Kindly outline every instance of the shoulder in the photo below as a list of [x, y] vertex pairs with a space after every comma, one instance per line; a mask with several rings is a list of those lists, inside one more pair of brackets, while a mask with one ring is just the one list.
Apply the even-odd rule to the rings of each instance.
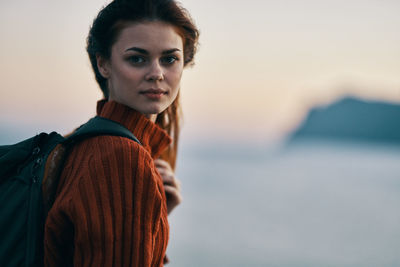
[[140, 144], [130, 139], [117, 136], [98, 136], [96, 137], [89, 138], [75, 145], [70, 152], [66, 163], [64, 166], [64, 171], [67, 176], [77, 176], [84, 177], [91, 174], [95, 174], [107, 172], [111, 174], [115, 175], [115, 172], [121, 173], [120, 169], [129, 169], [141, 167], [145, 168], [152, 167], [154, 164], [151, 154]]
[[[69, 180], [75, 180], [78, 191], [95, 190], [92, 192], [107, 192], [113, 189], [117, 184], [126, 185], [143, 180], [153, 180], [156, 173], [153, 160], [149, 152], [142, 146], [136, 142], [127, 138], [111, 136], [100, 136], [88, 139], [77, 145], [70, 157], [69, 164], [71, 171], [66, 175], [75, 178]], [[120, 190], [126, 190], [131, 186], [128, 186]]]
[[138, 161], [143, 161], [148, 164], [152, 162], [152, 158], [150, 153], [140, 144], [130, 139], [122, 137], [116, 136], [100, 136], [89, 139], [87, 145], [91, 148], [89, 153], [92, 161], [96, 162], [99, 161], [105, 162], [103, 161], [109, 159], [114, 159], [116, 164], [129, 164], [138, 163]]
[[[81, 196], [83, 191], [99, 199], [105, 198], [110, 200], [122, 193], [130, 195], [134, 200], [145, 192], [151, 192], [159, 195], [156, 199], [162, 199], [162, 193], [159, 187], [160, 180], [150, 153], [142, 146], [136, 142], [127, 138], [111, 136], [100, 136], [87, 140], [87, 145], [92, 148], [91, 152], [87, 155], [87, 159], [81, 168], [82, 172], [77, 184], [77, 190]], [[135, 188], [134, 192], [131, 188]]]
[[[129, 195], [135, 200], [137, 192], [154, 191], [157, 185], [157, 174], [152, 157], [148, 151], [142, 146], [136, 142], [127, 138], [111, 136], [100, 136], [87, 139], [76, 145], [69, 156], [62, 174], [59, 186], [60, 193], [58, 199], [69, 207], [78, 205], [80, 207], [82, 203], [96, 203], [101, 199], [105, 199], [105, 201], [118, 201], [113, 199], [121, 194]], [[142, 189], [133, 192], [132, 188]], [[68, 198], [70, 202], [66, 203]]]

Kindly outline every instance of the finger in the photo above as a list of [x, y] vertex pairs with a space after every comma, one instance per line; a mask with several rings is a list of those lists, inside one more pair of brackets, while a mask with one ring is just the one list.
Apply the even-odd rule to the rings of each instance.
[[164, 187], [167, 202], [167, 206], [168, 214], [169, 214], [181, 203], [183, 199], [181, 193], [177, 188], [170, 186], [169, 187], [168, 185]]
[[169, 162], [166, 161], [161, 159], [156, 159], [155, 161], [154, 159], [155, 166], [158, 168], [164, 168], [169, 170], [172, 171], [172, 169], [169, 163]]
[[177, 189], [173, 187], [169, 186], [165, 186], [164, 189], [166, 194], [169, 201], [172, 201], [172, 203], [180, 204], [178, 203], [182, 202], [182, 197], [181, 192]]
[[157, 168], [157, 172], [158, 171], [160, 175], [170, 176], [174, 176], [174, 172], [171, 171], [167, 169], [163, 168]]
[[155, 159], [154, 162], [156, 165], [167, 167], [168, 164], [169, 166], [169, 163], [165, 160], [158, 158], [159, 159]]
[[162, 170], [163, 171], [160, 171], [158, 172], [162, 179], [163, 180], [173, 180], [175, 176], [174, 173]]
[[175, 175], [175, 173], [171, 171], [164, 169], [157, 169], [157, 173], [158, 172], [160, 176], [165, 177], [174, 177]]
[[168, 181], [163, 181], [163, 185], [166, 186], [170, 186], [178, 189], [179, 190], [180, 190], [180, 186], [178, 184], [175, 180], [166, 180]]
[[172, 186], [178, 189], [179, 191], [181, 185], [180, 181], [173, 176], [169, 176], [171, 177], [166, 177], [161, 180], [163, 180], [163, 184], [166, 185]]
[[175, 176], [173, 172], [171, 172], [164, 170], [157, 170], [159, 174], [163, 180], [168, 179], [166, 180], [174, 179], [174, 175]]
[[162, 167], [156, 167], [157, 172], [162, 176], [173, 176], [174, 174], [174, 172], [166, 168]]
[[169, 185], [165, 185], [167, 186], [164, 186], [164, 189], [166, 193], [169, 193], [173, 195], [180, 195], [180, 190], [179, 190], [175, 187]]
[[176, 187], [177, 187], [175, 180], [172, 178], [163, 178], [162, 180], [164, 185], [170, 185]]

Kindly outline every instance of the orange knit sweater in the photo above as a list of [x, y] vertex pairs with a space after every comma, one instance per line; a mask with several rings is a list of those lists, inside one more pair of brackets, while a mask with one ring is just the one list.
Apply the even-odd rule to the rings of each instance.
[[153, 160], [159, 156], [171, 141], [167, 133], [141, 114], [119, 103], [99, 101], [97, 108], [98, 115], [115, 121], [125, 126], [138, 138], [142, 145], [124, 137], [100, 136], [87, 139], [73, 147], [67, 159], [60, 178], [56, 200], [47, 217], [45, 227], [44, 261], [46, 266], [149, 266], [162, 266], [168, 241], [169, 229], [167, 218], [166, 199], [161, 178], [155, 167]]

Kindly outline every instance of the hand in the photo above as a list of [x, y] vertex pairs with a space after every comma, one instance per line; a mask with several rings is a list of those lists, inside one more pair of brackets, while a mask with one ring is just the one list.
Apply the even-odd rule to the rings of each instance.
[[171, 167], [169, 163], [166, 161], [161, 159], [157, 159], [154, 161], [157, 169], [162, 178], [167, 199], [167, 206], [168, 214], [170, 214], [173, 209], [182, 202], [182, 197], [180, 189], [180, 182], [175, 176], [174, 172]]

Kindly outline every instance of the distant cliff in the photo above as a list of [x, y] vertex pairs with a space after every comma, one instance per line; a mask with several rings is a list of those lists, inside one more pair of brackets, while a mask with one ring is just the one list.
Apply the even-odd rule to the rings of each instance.
[[381, 143], [395, 143], [400, 144], [400, 105], [375, 101], [365, 101], [353, 98], [345, 98], [326, 107], [316, 108], [311, 110], [303, 123], [293, 134], [290, 141], [295, 141], [307, 139], [336, 139], [352, 141], [383, 142]]

